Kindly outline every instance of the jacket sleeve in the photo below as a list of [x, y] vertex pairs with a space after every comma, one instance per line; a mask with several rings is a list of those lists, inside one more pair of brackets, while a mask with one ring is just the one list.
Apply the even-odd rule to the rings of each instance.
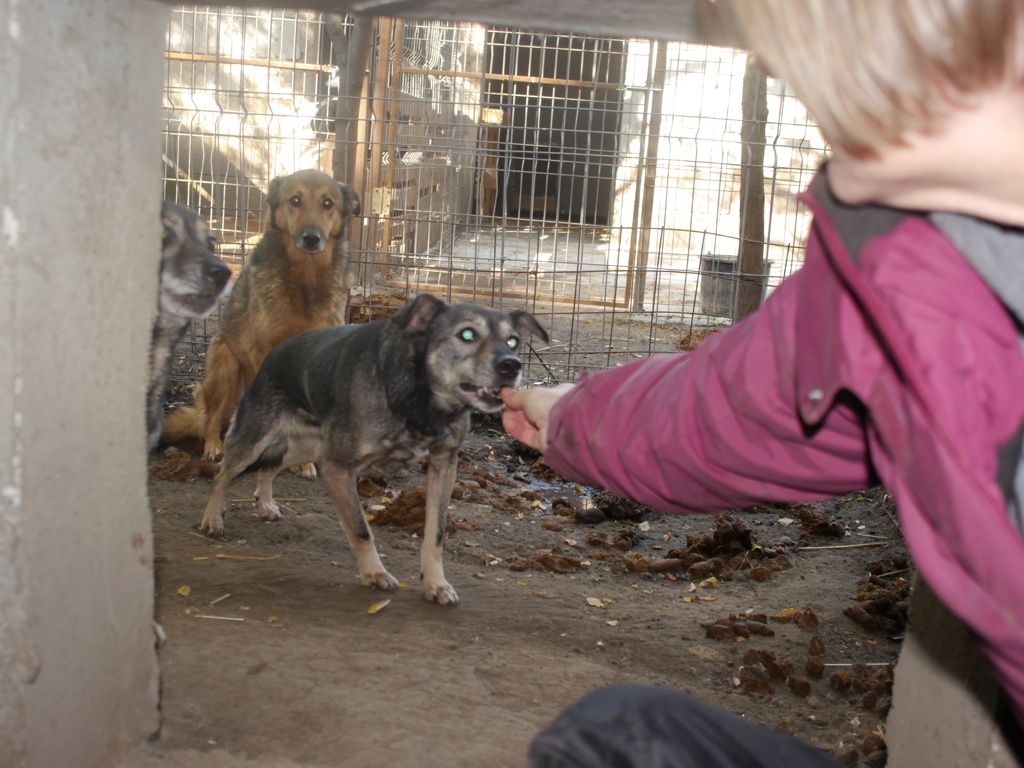
[[871, 470], [861, 406], [839, 395], [823, 419], [812, 427], [802, 421], [798, 412], [795, 379], [796, 306], [803, 274], [799, 271], [781, 284], [758, 312], [724, 332], [715, 333], [691, 352], [659, 356], [581, 378], [580, 383], [556, 403], [549, 422], [547, 460], [556, 472], [574, 481], [602, 488], [670, 513], [716, 512], [766, 503], [821, 499], [868, 487], [877, 481]]

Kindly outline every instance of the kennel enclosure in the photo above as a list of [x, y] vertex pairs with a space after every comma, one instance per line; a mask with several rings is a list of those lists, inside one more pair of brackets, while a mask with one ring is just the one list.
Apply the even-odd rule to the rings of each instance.
[[[201, 210], [218, 236], [221, 255], [238, 269], [260, 236], [270, 178], [313, 166], [356, 186], [364, 210], [353, 232], [354, 321], [374, 317], [421, 291], [434, 291], [446, 299], [531, 310], [552, 332], [552, 344], [526, 351], [526, 377], [532, 381], [574, 380], [579, 373], [678, 348], [747, 312], [801, 264], [808, 219], [794, 200], [825, 156], [825, 144], [807, 114], [782, 82], [754, 74], [746, 53], [728, 48], [641, 39], [558, 34], [449, 21], [346, 17], [310, 11], [185, 7], [173, 9], [167, 31], [163, 158], [166, 196]], [[175, 377], [182, 383], [200, 379], [203, 353], [218, 320], [197, 323], [180, 351]]]

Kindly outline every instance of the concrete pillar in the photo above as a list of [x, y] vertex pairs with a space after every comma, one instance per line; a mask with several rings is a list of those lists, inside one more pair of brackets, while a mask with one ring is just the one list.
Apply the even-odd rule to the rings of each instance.
[[157, 670], [151, 625], [153, 594], [152, 543], [145, 482], [144, 383], [159, 254], [162, 49], [168, 7], [146, 0], [0, 0], [0, 539], [0, 764], [20, 768], [103, 765], [121, 744], [138, 742], [157, 728]]
[[[1022, 768], [997, 724], [997, 716], [1008, 716], [1000, 707], [1002, 694], [989, 664], [977, 649], [966, 626], [945, 607], [920, 578], [914, 587], [909, 631], [895, 671], [893, 705], [888, 717], [886, 731], [889, 754], [887, 768]], [[1021, 727], [1015, 724], [1013, 731], [1019, 736]]]

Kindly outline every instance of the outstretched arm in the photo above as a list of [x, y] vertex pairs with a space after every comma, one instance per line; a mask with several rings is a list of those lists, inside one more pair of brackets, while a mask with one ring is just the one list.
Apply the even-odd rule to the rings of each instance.
[[550, 466], [566, 478], [608, 490], [664, 511], [680, 513], [722, 511], [761, 503], [819, 499], [866, 487], [875, 482], [869, 459], [863, 415], [857, 402], [837, 402], [820, 424], [806, 425], [797, 410], [796, 377], [797, 277], [786, 282], [756, 315], [726, 331], [714, 335], [692, 352], [659, 356], [581, 378], [579, 384], [506, 393], [504, 422], [511, 435], [544, 453]]

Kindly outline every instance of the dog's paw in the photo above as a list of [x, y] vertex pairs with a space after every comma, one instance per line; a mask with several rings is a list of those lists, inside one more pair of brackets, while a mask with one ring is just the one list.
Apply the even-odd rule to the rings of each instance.
[[268, 520], [274, 520], [281, 519], [283, 515], [278, 504], [273, 499], [265, 500], [259, 499], [257, 505], [257, 512], [262, 519]]
[[364, 585], [376, 589], [389, 590], [396, 590], [400, 583], [390, 573], [385, 570], [381, 570], [372, 572], [361, 574], [361, 578]]
[[429, 601], [442, 605], [457, 605], [459, 602], [459, 598], [453, 587], [446, 580], [438, 583], [424, 586], [424, 598]]
[[223, 519], [215, 519], [204, 516], [199, 526], [200, 532], [213, 536], [223, 536], [224, 532]]
[[307, 480], [315, 480], [317, 477], [317, 472], [315, 464], [311, 463], [303, 464], [296, 467], [292, 467], [291, 470], [300, 477]]
[[219, 442], [217, 443], [209, 442], [204, 445], [203, 459], [209, 461], [219, 461], [223, 455], [223, 444]]

